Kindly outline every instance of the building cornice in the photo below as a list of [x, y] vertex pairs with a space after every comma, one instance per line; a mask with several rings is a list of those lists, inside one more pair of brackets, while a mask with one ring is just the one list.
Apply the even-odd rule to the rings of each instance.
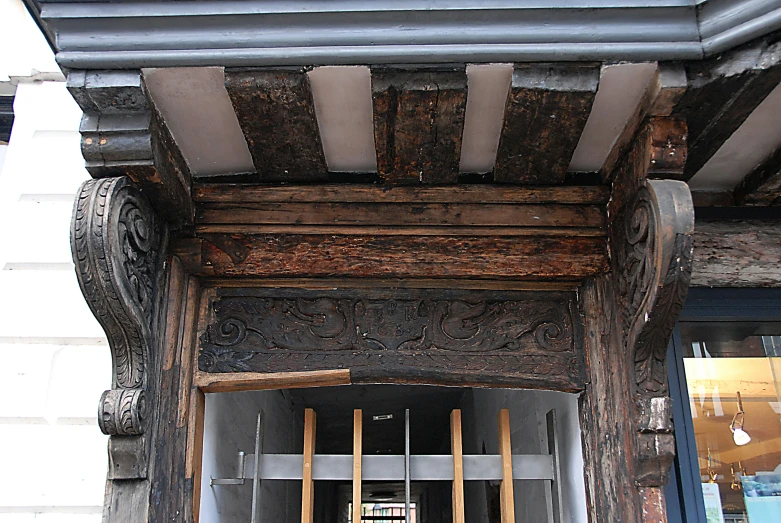
[[76, 2], [65, 0], [26, 0], [30, 9], [46, 27], [62, 67], [78, 69], [110, 69], [182, 66], [281, 66], [404, 63], [550, 61], [693, 60], [719, 52], [781, 28], [781, 0], [559, 0], [491, 1], [457, 0], [379, 0], [369, 3], [352, 0], [339, 0], [327, 3], [308, 1], [128, 1]]

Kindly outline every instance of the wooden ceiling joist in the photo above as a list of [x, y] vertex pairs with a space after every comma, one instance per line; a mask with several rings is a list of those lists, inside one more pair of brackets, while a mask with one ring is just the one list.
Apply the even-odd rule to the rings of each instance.
[[781, 81], [781, 42], [770, 43], [767, 38], [704, 62], [689, 62], [686, 66], [688, 87], [672, 115], [687, 121], [689, 132], [688, 158], [683, 179], [687, 181], [699, 171], [740, 126], [765, 98]]
[[458, 181], [460, 157], [467, 97], [467, 79], [464, 67], [453, 70], [440, 71], [384, 69], [372, 69], [372, 89], [374, 134], [379, 176], [389, 184], [452, 184]]
[[225, 85], [247, 142], [256, 168], [262, 181], [309, 182], [327, 180], [328, 170], [323, 150], [308, 76], [304, 69], [288, 70], [263, 70], [225, 71]]
[[599, 81], [600, 64], [524, 64], [515, 66], [501, 134], [494, 172], [494, 181], [502, 183], [527, 184], [555, 184], [563, 182], [571, 159], [591, 110]]

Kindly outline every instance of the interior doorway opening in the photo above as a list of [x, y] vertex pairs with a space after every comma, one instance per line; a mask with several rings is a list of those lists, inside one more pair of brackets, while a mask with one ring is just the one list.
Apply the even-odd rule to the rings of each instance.
[[[546, 413], [556, 410], [562, 521], [586, 522], [585, 491], [576, 395], [549, 391], [465, 388], [410, 385], [351, 385], [347, 386], [207, 394], [205, 408], [200, 523], [250, 523], [253, 519], [253, 480], [220, 483], [250, 473], [240, 469], [255, 447], [258, 412], [262, 412], [262, 454], [300, 454], [304, 453], [305, 409], [312, 409], [317, 414], [315, 455], [353, 455], [354, 409], [362, 410], [362, 456], [397, 456], [405, 454], [405, 411], [409, 409], [409, 451], [412, 456], [451, 455], [451, 413], [458, 408], [462, 414], [463, 455], [499, 455], [498, 411], [509, 409], [512, 455], [548, 454]], [[301, 522], [302, 480], [260, 480], [254, 522]], [[417, 523], [452, 522], [452, 481], [412, 481], [410, 485], [410, 521]], [[404, 521], [405, 481], [363, 481], [361, 487], [362, 521]], [[352, 523], [353, 482], [345, 479], [314, 481], [313, 523]], [[514, 479], [515, 517], [516, 523], [553, 521], [554, 501], [550, 481]], [[464, 481], [464, 506], [466, 522], [500, 523], [500, 481]]]

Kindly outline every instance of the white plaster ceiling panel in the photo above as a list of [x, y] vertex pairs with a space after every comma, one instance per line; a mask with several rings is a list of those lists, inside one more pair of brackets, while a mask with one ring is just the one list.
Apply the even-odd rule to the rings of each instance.
[[224, 69], [220, 67], [178, 68], [147, 69], [143, 71], [146, 86], [156, 106], [162, 114], [194, 177], [256, 172], [245, 138], [224, 85]]
[[591, 112], [570, 163], [569, 172], [595, 172], [600, 170], [612, 148], [639, 104], [649, 83], [653, 78], [658, 65], [654, 62], [646, 63], [618, 64], [603, 66], [600, 81]]

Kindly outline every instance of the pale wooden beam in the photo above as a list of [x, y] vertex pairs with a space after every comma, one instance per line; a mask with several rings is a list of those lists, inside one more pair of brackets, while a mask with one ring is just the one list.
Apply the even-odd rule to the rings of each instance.
[[514, 523], [515, 519], [513, 479], [512, 458], [512, 453], [510, 433], [510, 421], [508, 409], [501, 409], [498, 414], [498, 425], [499, 447], [500, 453], [502, 460], [502, 479], [500, 489], [500, 497], [501, 523]]
[[462, 434], [461, 409], [454, 409], [451, 413], [451, 452], [453, 456], [454, 472], [454, 477], [452, 485], [452, 505], [453, 523], [465, 523], [464, 500], [464, 483], [463, 460], [463, 445]]
[[211, 393], [279, 389], [285, 389], [347, 385], [351, 384], [350, 369], [338, 369], [336, 370], [326, 370], [270, 373], [260, 372], [256, 373], [250, 372], [216, 373], [197, 372], [194, 381], [194, 385], [204, 392]]
[[305, 408], [304, 425], [303, 469], [302, 502], [302, 508], [301, 519], [302, 523], [313, 523], [314, 493], [314, 484], [312, 474], [313, 458], [315, 450], [316, 424], [316, 415], [314, 409]]
[[352, 523], [361, 523], [362, 484], [362, 409], [354, 409], [353, 455], [353, 468], [352, 499], [353, 503], [352, 510]]

